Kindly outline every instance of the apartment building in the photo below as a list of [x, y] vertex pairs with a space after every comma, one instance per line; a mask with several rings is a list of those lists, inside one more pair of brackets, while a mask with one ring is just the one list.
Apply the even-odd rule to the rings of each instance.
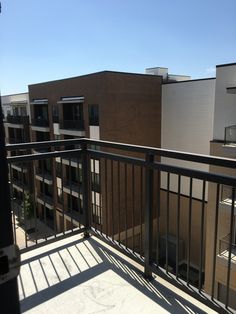
[[[156, 147], [160, 147], [205, 154], [210, 154], [210, 142], [212, 138], [215, 83], [215, 79], [191, 80], [188, 76], [170, 75], [167, 68], [148, 68], [146, 75], [111, 72], [107, 71], [69, 79], [30, 85], [29, 92], [32, 119], [31, 132], [33, 141], [77, 138], [82, 137]], [[94, 160], [91, 164], [91, 182], [93, 190], [91, 195], [93, 223], [102, 228], [116, 239], [122, 240], [128, 235], [128, 246], [131, 246], [134, 236], [138, 243], [143, 229], [142, 223], [145, 216], [139, 217], [140, 203], [144, 207], [144, 200], [140, 200], [141, 178], [142, 174], [138, 168], [120, 169], [120, 176], [127, 176], [127, 195], [133, 195], [136, 201], [132, 202], [131, 197], [126, 197], [125, 190], [119, 186], [117, 179], [118, 173], [117, 164], [113, 163], [106, 165], [98, 160]], [[49, 160], [37, 163], [35, 167], [36, 179], [37, 203], [38, 213], [42, 220], [46, 217], [46, 222], [49, 226], [56, 225], [60, 231], [79, 225], [82, 219], [83, 211], [82, 178], [80, 161], [75, 159], [57, 158], [56, 162]], [[199, 233], [200, 219], [198, 213], [201, 207], [200, 188], [199, 183], [194, 183], [193, 190], [193, 211], [194, 231], [192, 237], [197, 246], [192, 250], [191, 265], [193, 270], [198, 268], [199, 261], [198, 253], [201, 246]], [[186, 262], [188, 235], [187, 229], [188, 221], [188, 183], [183, 181], [181, 187], [181, 220], [187, 226], [181, 230], [181, 248], [180, 259], [182, 267]], [[161, 172], [161, 182], [157, 173], [154, 180], [154, 189], [161, 185], [159, 223], [162, 236], [160, 242], [165, 241], [166, 233], [166, 175]], [[171, 200], [170, 215], [176, 217], [176, 176], [171, 176], [170, 184]], [[169, 261], [169, 266], [175, 269], [175, 257], [176, 227], [173, 219], [170, 229], [173, 252]], [[158, 196], [155, 192], [153, 196], [154, 212], [154, 229], [153, 254], [155, 254], [156, 240], [155, 231], [157, 227]], [[119, 201], [111, 191], [121, 189]], [[127, 215], [126, 219], [118, 223], [118, 215], [123, 216]], [[136, 180], [135, 189], [130, 188], [133, 178]], [[190, 162], [183, 166], [199, 168]], [[128, 228], [127, 235], [117, 232]], [[164, 252], [160, 249], [160, 260], [164, 259]], [[202, 166], [202, 171], [209, 171], [207, 167]], [[66, 214], [62, 216], [62, 207], [66, 210]], [[131, 227], [135, 223], [134, 233]], [[180, 166], [176, 161], [169, 161]], [[104, 168], [108, 167], [107, 174]], [[110, 174], [116, 173], [115, 177]]]
[[[215, 295], [224, 303], [226, 296], [228, 258], [231, 252], [231, 263], [230, 267], [231, 271], [229, 279], [229, 305], [236, 309], [236, 221], [235, 198], [232, 189], [225, 185], [220, 186], [220, 196], [218, 202], [216, 202], [217, 190], [217, 185], [209, 184], [209, 194], [207, 210], [206, 241], [206, 249], [209, 253], [206, 257], [206, 273], [205, 288], [208, 293], [211, 289], [210, 282], [212, 278], [212, 259], [211, 254], [214, 249], [213, 243], [215, 234], [217, 238], [217, 244], [216, 251], [217, 255], [216, 266], [216, 276]], [[236, 131], [235, 127], [236, 121], [236, 64], [223, 64], [216, 67], [215, 102], [213, 120], [213, 135], [210, 144], [210, 155], [232, 158], [236, 158]], [[236, 170], [232, 169], [218, 168], [211, 166], [209, 171], [213, 172], [225, 174], [232, 176], [236, 176]], [[216, 228], [214, 223], [218, 212], [218, 227]], [[229, 237], [232, 233], [232, 239]]]
[[[62, 80], [31, 85], [29, 87], [29, 95], [32, 119], [31, 132], [33, 141], [41, 141], [59, 139], [68, 139], [84, 137], [96, 139], [160, 147], [161, 141], [161, 89], [162, 77], [158, 76], [134, 74], [105, 71], [103, 72]], [[83, 199], [81, 181], [81, 161], [76, 159], [57, 158], [56, 162], [48, 159], [46, 164], [39, 163], [35, 166], [37, 199], [39, 216], [46, 217], [47, 224], [55, 224], [60, 231], [65, 230], [73, 225], [77, 226], [83, 213]], [[105, 226], [109, 229], [107, 233], [111, 233], [110, 213], [106, 222], [104, 213], [111, 205], [112, 200], [109, 192], [105, 202], [105, 188], [104, 177], [100, 175], [104, 166], [99, 160], [94, 160], [91, 164], [92, 196], [91, 194], [93, 217], [94, 223]], [[66, 209], [66, 214], [62, 216], [62, 208]], [[56, 216], [52, 210], [56, 207]], [[69, 149], [75, 147], [65, 147]]]
[[[177, 150], [236, 159], [236, 129], [235, 125], [236, 111], [236, 64], [225, 64], [216, 66], [216, 77], [198, 80], [189, 80], [162, 84], [162, 121], [161, 144], [162, 148]], [[204, 245], [206, 254], [205, 259], [205, 280], [204, 287], [206, 292], [211, 295], [214, 257], [217, 253], [214, 294], [220, 301], [225, 302], [227, 281], [228, 259], [231, 249], [231, 271], [229, 285], [229, 306], [236, 308], [236, 264], [235, 255], [236, 249], [235, 208], [232, 216], [232, 205], [235, 206], [233, 201], [232, 189], [227, 186], [219, 185], [219, 191], [217, 195], [217, 185], [212, 183], [207, 184], [205, 196], [205, 240], [203, 244], [195, 240], [200, 238], [201, 201], [203, 186], [203, 182], [193, 182], [193, 191], [194, 201], [192, 205], [192, 221], [194, 225], [194, 230], [191, 235], [194, 245], [191, 249], [191, 265], [197, 269], [199, 264], [199, 246]], [[211, 166], [195, 164], [191, 162], [181, 162], [171, 159], [162, 158], [162, 161], [173, 165], [186, 167], [221, 174], [236, 176], [235, 170]], [[170, 223], [170, 229], [173, 235], [177, 234], [175, 225], [178, 183], [178, 177], [173, 175], [170, 181], [171, 199], [170, 214], [173, 219]], [[182, 203], [181, 210], [187, 226], [189, 209], [189, 182], [183, 178], [181, 186]], [[160, 217], [164, 223], [166, 215], [166, 202], [164, 202]], [[182, 237], [185, 247], [188, 241], [186, 230], [182, 229]], [[161, 186], [165, 195], [166, 177], [162, 175]], [[161, 200], [167, 199], [163, 194]], [[214, 247], [216, 233], [216, 247]], [[231, 230], [233, 235], [230, 240]], [[215, 225], [217, 220], [217, 229]]]
[[30, 141], [29, 125], [30, 121], [30, 114], [28, 97], [28, 93], [20, 93], [22, 94], [6, 95], [1, 97], [2, 103], [5, 131], [6, 138], [6, 142], [11, 144], [15, 143], [26, 142]]
[[[208, 155], [210, 154], [210, 142], [212, 138], [213, 132], [214, 97], [215, 91], [215, 78], [194, 80], [185, 79], [175, 82], [171, 81], [162, 83], [162, 118], [161, 141], [161, 147], [165, 149]], [[161, 172], [161, 201], [159, 222], [162, 235], [161, 242], [166, 240], [167, 225], [166, 221], [167, 217], [167, 207], [168, 205], [169, 224], [168, 228], [170, 235], [169, 240], [170, 249], [173, 253], [170, 253], [169, 264], [174, 270], [176, 267], [177, 234], [177, 224], [178, 218], [177, 210], [179, 201], [180, 213], [180, 220], [183, 227], [180, 231], [179, 267], [185, 268], [187, 260], [189, 238], [188, 227], [191, 222], [192, 226], [190, 249], [191, 250], [190, 261], [192, 276], [191, 281], [197, 286], [199, 278], [198, 273], [200, 262], [199, 253], [202, 246], [206, 246], [201, 241], [201, 229], [202, 189], [202, 181], [193, 180], [192, 185], [192, 191], [190, 192], [190, 180], [186, 177], [181, 177], [181, 183], [178, 175], [171, 174], [168, 181], [167, 173]], [[171, 165], [192, 169], [197, 169], [203, 171], [209, 171], [209, 166], [205, 165], [162, 157], [162, 162]], [[206, 187], [205, 204], [206, 206], [208, 197]], [[190, 217], [190, 195], [191, 193], [191, 220]], [[164, 260], [165, 256], [165, 250], [162, 254]], [[179, 192], [182, 195], [178, 201]], [[204, 278], [204, 267], [202, 275]], [[204, 248], [202, 253], [205, 254]]]

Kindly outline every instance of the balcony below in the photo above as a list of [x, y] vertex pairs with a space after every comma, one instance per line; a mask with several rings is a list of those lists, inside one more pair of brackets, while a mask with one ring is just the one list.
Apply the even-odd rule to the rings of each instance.
[[21, 271], [18, 279], [21, 309], [22, 313], [28, 312], [33, 313], [147, 313], [218, 313], [211, 309], [158, 276], [150, 282], [144, 279], [142, 273], [142, 267], [106, 244], [94, 237], [85, 239], [79, 235], [74, 235], [22, 254]]
[[[223, 211], [227, 213], [230, 213], [232, 205], [233, 200], [232, 199], [232, 188], [228, 187], [230, 186], [223, 185], [222, 187], [221, 196], [220, 207], [221, 211]], [[236, 215], [236, 200], [234, 197], [234, 215]]]
[[14, 188], [21, 192], [27, 191], [29, 190], [29, 186], [19, 178], [12, 178], [12, 184], [13, 188]]
[[70, 194], [76, 197], [79, 197], [79, 193], [80, 195], [82, 192], [82, 183], [80, 182], [76, 182], [65, 178], [64, 181], [64, 185], [63, 190], [65, 193]]
[[6, 118], [6, 123], [11, 124], [9, 125], [14, 125], [16, 127], [23, 128], [25, 124], [29, 124], [29, 116], [24, 116], [12, 115], [8, 115]]
[[60, 133], [65, 135], [78, 136], [85, 136], [84, 121], [82, 120], [61, 120], [60, 123]]
[[[219, 247], [219, 252], [218, 259], [219, 261], [227, 266], [228, 264], [229, 256], [230, 240], [230, 236], [228, 233], [228, 235], [224, 237], [220, 240]], [[236, 244], [233, 242], [231, 246], [231, 266], [232, 270], [236, 271]]]
[[18, 171], [23, 173], [27, 173], [28, 169], [28, 165], [25, 163], [20, 164], [22, 163], [15, 163], [17, 164], [13, 164], [11, 165], [12, 169], [14, 169]]
[[32, 122], [31, 129], [35, 131], [48, 132], [49, 132], [49, 122], [47, 118], [40, 117], [39, 119], [39, 117], [35, 119], [32, 119]]
[[38, 203], [42, 204], [40, 205], [45, 205], [47, 208], [52, 209], [53, 209], [53, 200], [52, 196], [49, 196], [45, 194], [39, 192], [37, 195], [37, 199]]
[[82, 168], [81, 164], [81, 160], [79, 158], [73, 157], [65, 157], [63, 158], [57, 157], [56, 160], [58, 163], [62, 162], [62, 164], [76, 168]]
[[53, 181], [53, 179], [51, 171], [44, 169], [46, 170], [40, 169], [42, 168], [37, 168], [36, 170], [36, 174], [35, 178], [40, 181], [43, 182], [45, 182], [47, 184], [52, 185]]
[[6, 143], [11, 144], [19, 144], [24, 142], [26, 141], [22, 138], [12, 138], [14, 137], [10, 138], [12, 137], [4, 139], [6, 140]]

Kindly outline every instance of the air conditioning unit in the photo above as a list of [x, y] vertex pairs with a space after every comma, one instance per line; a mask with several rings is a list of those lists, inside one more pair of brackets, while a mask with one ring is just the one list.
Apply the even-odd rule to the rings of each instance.
[[[168, 237], [168, 258], [169, 264], [171, 264], [175, 265], [176, 261], [177, 243], [177, 237], [173, 235], [169, 234]], [[166, 255], [167, 235], [165, 234], [160, 237], [160, 250], [159, 254], [160, 258], [165, 259], [166, 257]], [[184, 251], [184, 240], [180, 239], [179, 240], [179, 263], [184, 260], [185, 256]]]

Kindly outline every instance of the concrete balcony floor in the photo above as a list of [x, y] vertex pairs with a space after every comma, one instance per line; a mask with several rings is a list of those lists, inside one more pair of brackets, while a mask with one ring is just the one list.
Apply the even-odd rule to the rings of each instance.
[[217, 313], [191, 297], [161, 278], [157, 277], [151, 282], [146, 281], [142, 275], [142, 267], [94, 237], [83, 239], [81, 235], [74, 235], [65, 239], [51, 243], [21, 255], [22, 263], [20, 275], [18, 279], [22, 313], [61, 313], [65, 314], [70, 313], [165, 313]]

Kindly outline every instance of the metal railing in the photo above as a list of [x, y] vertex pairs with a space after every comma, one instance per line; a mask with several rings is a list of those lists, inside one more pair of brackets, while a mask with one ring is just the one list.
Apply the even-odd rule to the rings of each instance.
[[6, 139], [6, 143], [11, 144], [25, 143], [24, 142], [26, 141], [22, 138], [6, 138], [5, 141]]
[[41, 117], [37, 117], [39, 118], [32, 118], [31, 122], [33, 126], [45, 127], [49, 127], [49, 120], [47, 118]]
[[29, 123], [29, 116], [20, 116], [9, 115], [6, 117], [6, 121], [7, 123], [16, 124], [22, 124]]
[[75, 120], [61, 120], [60, 123], [60, 128], [63, 129], [80, 130], [84, 130], [84, 122], [81, 118], [81, 120], [77, 120], [73, 119]]
[[[80, 158], [82, 165], [82, 200], [73, 191], [73, 182], [70, 177], [65, 180], [64, 174], [57, 181], [53, 194], [53, 202], [51, 210], [43, 204], [39, 209], [34, 201], [31, 209], [33, 218], [36, 224], [35, 230], [37, 230], [37, 218], [43, 215], [45, 222], [48, 214], [54, 226], [52, 231], [54, 240], [69, 234], [85, 232], [96, 236], [135, 260], [144, 266], [146, 277], [151, 277], [153, 272], [163, 276], [189, 293], [203, 301], [209, 300], [203, 288], [206, 284], [205, 263], [206, 255], [211, 257], [208, 283], [211, 287], [210, 298], [215, 301], [217, 297], [216, 264], [216, 259], [218, 252], [220, 223], [219, 219], [221, 186], [226, 185], [230, 187], [232, 197], [235, 198], [236, 177], [219, 174], [191, 168], [175, 166], [172, 159], [191, 162], [195, 165], [211, 165], [236, 169], [236, 160], [232, 159], [201, 155], [156, 148], [85, 139], [68, 140], [21, 144], [6, 146], [10, 150], [44, 148], [75, 145], [80, 148], [71, 150], [41, 153], [30, 155], [8, 157], [8, 163], [21, 162], [33, 163], [45, 159], [50, 159], [56, 162], [56, 158], [60, 157], [61, 174], [65, 173], [65, 165], [61, 162], [65, 158]], [[205, 238], [206, 234], [206, 209], [207, 203], [214, 203], [212, 225], [213, 230], [210, 249], [206, 254]], [[217, 304], [217, 311], [226, 310], [229, 306], [230, 281], [232, 276], [231, 265], [232, 246], [229, 246], [229, 256], [227, 264], [225, 309]], [[92, 191], [92, 169], [96, 169], [99, 176], [100, 192]], [[233, 235], [234, 203], [229, 211], [229, 243], [232, 243]], [[43, 240], [36, 235], [34, 243], [30, 243], [26, 233], [25, 240], [25, 247], [36, 245]], [[80, 202], [79, 211], [74, 215], [70, 205], [74, 202]], [[214, 188], [214, 194], [208, 194], [208, 183]], [[33, 189], [33, 196], [38, 195], [37, 186], [32, 183]], [[61, 204], [57, 204], [56, 193], [60, 193]], [[62, 188], [69, 185], [70, 194], [64, 192]], [[171, 158], [169, 163], [161, 161], [161, 157]], [[17, 242], [17, 231], [14, 225], [14, 235]], [[45, 235], [45, 244], [50, 239]], [[99, 150], [90, 149], [97, 146]]]

